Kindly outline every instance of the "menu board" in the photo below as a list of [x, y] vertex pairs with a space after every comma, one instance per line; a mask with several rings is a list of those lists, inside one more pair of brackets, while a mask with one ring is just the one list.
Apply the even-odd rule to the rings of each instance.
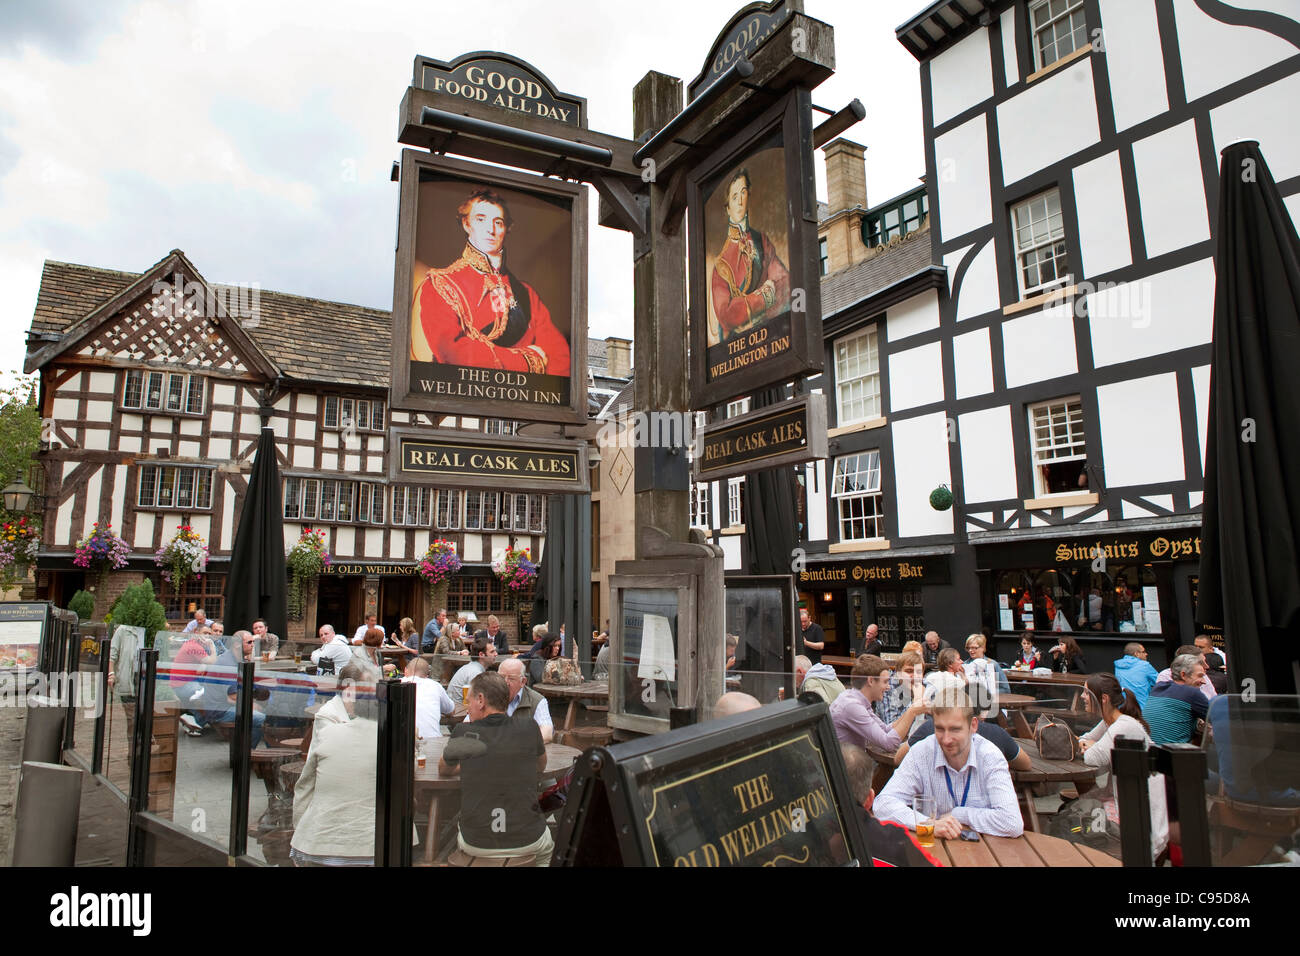
[[22, 668], [32, 670], [39, 668], [41, 642], [44, 635], [50, 607], [43, 603], [0, 603], [0, 670]]

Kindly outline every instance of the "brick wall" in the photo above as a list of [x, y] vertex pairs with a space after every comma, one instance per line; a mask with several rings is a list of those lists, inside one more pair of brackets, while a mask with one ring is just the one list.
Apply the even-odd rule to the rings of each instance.
[[133, 571], [115, 571], [108, 574], [92, 588], [95, 600], [93, 619], [101, 621], [113, 604], [126, 588], [140, 584], [147, 578], [143, 572]]

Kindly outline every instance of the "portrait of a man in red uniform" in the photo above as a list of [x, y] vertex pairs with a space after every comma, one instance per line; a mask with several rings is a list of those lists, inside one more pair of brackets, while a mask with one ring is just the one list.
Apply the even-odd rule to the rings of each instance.
[[760, 325], [764, 321], [788, 310], [790, 303], [789, 273], [769, 235], [753, 227], [749, 219], [751, 180], [748, 168], [740, 168], [726, 180], [722, 198], [726, 208], [727, 232], [723, 247], [714, 262], [710, 283], [710, 296], [713, 321], [710, 325], [710, 345], [723, 343]]
[[515, 275], [508, 266], [506, 244], [512, 221], [506, 198], [488, 187], [475, 187], [457, 208], [458, 220], [467, 237], [461, 256], [445, 267], [429, 269], [416, 288], [412, 303], [410, 357], [416, 361], [568, 377], [570, 370], [570, 344], [557, 327], [545, 303], [532, 286]]

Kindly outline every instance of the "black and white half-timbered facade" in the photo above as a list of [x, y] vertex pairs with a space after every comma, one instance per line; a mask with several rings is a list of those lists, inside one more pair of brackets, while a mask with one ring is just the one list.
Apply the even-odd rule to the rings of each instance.
[[[421, 626], [430, 615], [427, 587], [415, 572], [416, 561], [439, 535], [455, 542], [465, 568], [451, 580], [447, 602], [452, 610], [515, 615], [490, 567], [493, 556], [507, 547], [528, 547], [540, 559], [546, 531], [546, 496], [498, 491], [453, 491], [390, 482], [385, 461], [388, 427], [432, 422], [387, 408], [391, 325], [390, 312], [261, 290], [209, 284], [178, 249], [141, 275], [47, 260], [28, 342], [26, 371], [39, 372], [43, 433], [43, 541], [38, 562], [37, 595], [64, 605], [76, 589], [96, 583], [72, 563], [75, 545], [98, 522], [110, 525], [130, 545], [129, 567], [106, 577], [96, 596], [99, 614], [125, 586], [150, 576], [171, 620], [185, 620], [197, 606], [221, 620], [226, 573], [253, 453], [263, 422], [274, 429], [283, 483], [284, 544], [289, 549], [305, 528], [324, 529], [332, 564], [307, 593], [303, 619], [290, 622], [290, 638], [313, 633], [321, 622], [352, 630], [372, 611], [390, 631], [407, 615]], [[208, 573], [177, 592], [163, 584], [152, 556], [183, 525], [191, 525], [210, 546]], [[514, 421], [442, 418], [437, 425], [510, 435]], [[604, 382], [602, 362], [591, 367], [609, 395], [620, 382]], [[601, 359], [607, 343], [592, 342], [589, 355]]]
[[[934, 627], [957, 646], [969, 632], [991, 625], [1008, 657], [1018, 631], [1066, 626], [1104, 662], [1137, 633], [1159, 657], [1193, 636], [1215, 272], [1213, 263], [1219, 150], [1239, 138], [1257, 139], [1294, 217], [1300, 209], [1300, 128], [1288, 120], [1300, 95], [1300, 22], [1294, 2], [1231, 4], [1195, 0], [943, 0], [897, 29], [898, 40], [920, 61], [926, 156], [924, 211], [908, 198], [863, 210], [862, 242], [897, 227], [895, 265], [833, 262], [823, 283], [831, 453], [825, 472], [825, 543], [819, 537], [817, 496], [810, 497], [805, 599], [826, 612], [845, 651], [874, 618], [893, 647]], [[944, 484], [953, 493], [951, 509], [932, 508], [930, 494]], [[907, 253], [909, 230], [927, 258]]]

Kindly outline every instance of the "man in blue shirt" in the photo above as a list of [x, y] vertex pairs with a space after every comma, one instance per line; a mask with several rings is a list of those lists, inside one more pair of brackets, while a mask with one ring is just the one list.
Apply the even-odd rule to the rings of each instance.
[[1139, 707], [1145, 706], [1149, 692], [1157, 684], [1157, 671], [1147, 660], [1147, 651], [1141, 643], [1131, 642], [1124, 646], [1124, 656], [1114, 663], [1114, 674], [1126, 693], [1133, 693], [1136, 697]]
[[427, 623], [421, 637], [421, 652], [426, 653], [432, 653], [438, 640], [442, 635], [442, 631], [446, 624], [447, 612], [445, 608], [440, 608], [433, 619]]
[[1170, 667], [1172, 681], [1158, 683], [1151, 691], [1141, 713], [1149, 726], [1152, 741], [1157, 744], [1174, 744], [1191, 743], [1196, 732], [1196, 720], [1206, 718], [1209, 702], [1199, 687], [1206, 681], [1204, 664], [1197, 655], [1185, 654], [1175, 658]]

